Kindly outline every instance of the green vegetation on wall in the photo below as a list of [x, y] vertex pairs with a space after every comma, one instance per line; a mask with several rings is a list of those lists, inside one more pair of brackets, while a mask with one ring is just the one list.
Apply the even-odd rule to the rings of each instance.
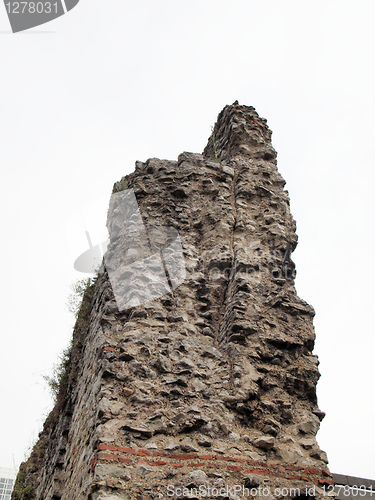
[[72, 340], [69, 345], [59, 356], [59, 363], [54, 366], [52, 375], [43, 377], [51, 391], [54, 401], [54, 407], [48, 416], [41, 431], [37, 442], [33, 447], [28, 460], [21, 464], [15, 483], [11, 500], [34, 500], [38, 477], [51, 436], [68, 403], [67, 394], [71, 393], [77, 379], [79, 364], [84, 344], [84, 338], [88, 326], [96, 280], [97, 277], [80, 280], [72, 286], [73, 293], [69, 297], [67, 307], [76, 317]]

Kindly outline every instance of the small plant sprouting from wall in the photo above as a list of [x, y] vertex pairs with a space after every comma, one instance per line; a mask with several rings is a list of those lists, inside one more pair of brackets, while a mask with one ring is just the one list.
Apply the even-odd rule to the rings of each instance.
[[120, 183], [120, 191], [128, 189], [127, 188], [128, 183], [127, 181], [124, 176], [123, 178], [122, 176]]
[[120, 181], [115, 184], [113, 189], [113, 193], [114, 193], [126, 190], [128, 186], [128, 181], [126, 180], [126, 176], [123, 176]]
[[93, 277], [89, 277], [84, 279], [78, 280], [71, 285], [70, 288], [73, 293], [69, 294], [68, 301], [66, 305], [68, 311], [72, 313], [77, 320], [77, 318], [82, 301], [84, 295], [86, 291], [90, 286], [95, 284], [98, 278], [98, 273]]
[[219, 162], [223, 161], [224, 157], [223, 155], [219, 155], [219, 152], [216, 139], [215, 133], [214, 131], [216, 123], [215, 124], [213, 127], [211, 127], [212, 134], [211, 132], [212, 149], [212, 153], [211, 151], [210, 156], [214, 161], [219, 161]]
[[93, 294], [98, 276], [77, 281], [71, 288], [73, 292], [69, 297], [67, 307], [75, 315], [76, 321], [73, 332], [73, 337], [69, 345], [59, 356], [59, 363], [54, 366], [52, 375], [43, 377], [52, 393], [55, 404], [53, 409], [48, 416], [38, 440], [33, 447], [28, 460], [22, 463], [15, 482], [12, 498], [16, 500], [34, 500], [38, 478], [47, 448], [50, 442], [50, 437], [60, 417], [64, 415], [64, 409], [68, 401], [68, 396], [76, 382], [79, 364], [82, 353], [84, 338], [87, 329], [91, 311]]
[[[37, 480], [37, 472], [39, 469], [43, 460], [48, 443], [48, 438], [43, 430], [39, 435], [39, 439], [32, 448], [29, 459], [21, 464], [19, 471], [17, 475], [13, 490], [12, 498], [16, 500], [33, 500], [35, 497], [35, 492]], [[48, 421], [46, 421], [45, 428], [48, 427]]]
[[27, 470], [21, 466], [16, 479], [13, 491], [13, 496], [17, 499], [24, 500], [28, 500], [34, 498], [34, 485], [30, 484], [26, 484]]
[[77, 281], [70, 286], [73, 293], [69, 295], [67, 305], [68, 310], [75, 316], [76, 321], [72, 338], [67, 348], [63, 350], [59, 357], [59, 362], [53, 366], [52, 375], [44, 375], [43, 377], [52, 395], [55, 404], [61, 404], [65, 396], [68, 384], [69, 372], [72, 362], [73, 350], [78, 358], [82, 347], [82, 337], [85, 332], [91, 307], [91, 300], [92, 296], [89, 292], [98, 279], [98, 275], [82, 279]]
[[59, 356], [59, 362], [53, 365], [52, 376], [44, 375], [43, 378], [49, 388], [55, 404], [58, 398], [59, 393], [67, 384], [67, 368], [71, 354], [72, 348], [72, 340], [69, 346], [65, 349], [62, 352]]

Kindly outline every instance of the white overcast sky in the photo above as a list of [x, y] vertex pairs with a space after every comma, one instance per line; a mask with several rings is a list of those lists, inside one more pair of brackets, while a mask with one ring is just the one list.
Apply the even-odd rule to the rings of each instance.
[[[89, 229], [93, 245], [101, 242], [107, 205], [113, 183], [134, 169], [134, 162], [152, 157], [175, 159], [183, 151], [202, 152], [220, 109], [235, 101], [254, 106], [273, 131], [273, 144], [278, 153], [278, 166], [287, 183], [300, 242], [293, 256], [297, 267], [297, 292], [315, 308], [316, 348], [322, 375], [318, 385], [319, 406], [327, 413], [317, 437], [320, 445], [328, 454], [331, 471], [375, 479], [373, 453], [375, 442], [373, 282], [374, 226], [374, 143], [375, 121], [374, 33], [375, 3], [371, 0], [317, 0], [313, 2], [297, 0], [157, 0], [83, 0], [67, 15], [27, 32], [11, 34], [5, 9], [0, 6], [0, 156], [1, 180], [1, 325], [2, 333], [1, 366], [0, 467], [18, 466], [36, 437], [52, 404], [41, 375], [47, 374], [71, 336], [72, 320], [65, 307], [71, 282], [83, 276], [73, 270], [74, 259], [87, 248], [84, 231]], [[99, 212], [97, 219], [86, 218], [91, 208]]]

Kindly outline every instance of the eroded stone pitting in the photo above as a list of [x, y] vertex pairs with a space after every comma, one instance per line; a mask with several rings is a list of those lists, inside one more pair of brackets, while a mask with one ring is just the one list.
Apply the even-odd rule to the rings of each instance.
[[[296, 245], [295, 223], [290, 213], [288, 192], [276, 166], [276, 154], [271, 145], [271, 132], [253, 108], [234, 104], [222, 110], [203, 154], [182, 153], [176, 161], [153, 159], [136, 163], [135, 172], [125, 177], [127, 189], [134, 189], [144, 227], [169, 227], [177, 229], [184, 253], [186, 276], [181, 285], [156, 300], [147, 301], [152, 274], [141, 277], [145, 269], [138, 271], [145, 303], [120, 311], [107, 272], [100, 275], [91, 301], [92, 307], [84, 334], [80, 340], [83, 346], [71, 363], [77, 377], [71, 378], [64, 402], [52, 425], [45, 432], [49, 441], [43, 466], [33, 475], [38, 474], [37, 500], [135, 499], [178, 498], [167, 494], [167, 486], [243, 484], [273, 487], [315, 488], [316, 497], [325, 496], [321, 486], [331, 482], [326, 455], [318, 446], [315, 436], [324, 415], [317, 406], [316, 384], [319, 377], [317, 357], [312, 354], [315, 336], [313, 325], [314, 310], [297, 296], [294, 284], [295, 268], [290, 256]], [[116, 222], [116, 203], [111, 203], [108, 224], [111, 240], [107, 251], [114, 254], [110, 264], [116, 269], [115, 241], [120, 255], [128, 255], [131, 263], [150, 255], [150, 246], [128, 231], [122, 242], [117, 242], [123, 227]], [[114, 185], [114, 192], [123, 189], [124, 180]], [[158, 249], [167, 247], [161, 237]], [[126, 265], [121, 279], [128, 279]], [[214, 150], [223, 160], [212, 158]], [[128, 251], [138, 247], [138, 254]]]

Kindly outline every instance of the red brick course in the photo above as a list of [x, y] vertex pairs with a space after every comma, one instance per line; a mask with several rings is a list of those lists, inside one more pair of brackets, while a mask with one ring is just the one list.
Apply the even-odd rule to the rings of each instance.
[[216, 455], [215, 458], [217, 460], [232, 461], [239, 462], [243, 462], [243, 460], [238, 458], [228, 457], [223, 457]]
[[113, 451], [117, 451], [117, 447], [113, 445], [107, 444], [99, 444], [98, 447], [98, 451], [104, 450]]
[[227, 468], [228, 470], [233, 471], [242, 471], [243, 469], [241, 467], [232, 465], [228, 465]]
[[117, 447], [117, 451], [130, 454], [135, 454], [137, 453], [135, 449], [126, 447]]
[[189, 460], [197, 458], [197, 455], [195, 454], [184, 454], [172, 453], [170, 457], [182, 460]]
[[326, 479], [328, 478], [321, 479], [319, 478], [316, 480], [313, 481], [319, 483], [317, 484], [322, 484], [322, 485], [326, 484], [327, 485], [331, 485], [335, 484], [333, 480], [331, 479]]
[[150, 456], [150, 452], [146, 450], [139, 449], [137, 455], [140, 456]]
[[103, 452], [99, 452], [97, 456], [97, 459], [100, 460], [114, 460], [118, 462], [119, 461], [119, 457], [116, 455], [108, 453]]
[[315, 468], [304, 468], [303, 471], [307, 474], [318, 474], [321, 472]]
[[258, 462], [253, 460], [247, 459], [246, 458], [246, 462], [249, 466], [250, 465], [266, 467], [269, 465], [265, 462]]
[[270, 472], [268, 470], [260, 469], [248, 469], [243, 472], [246, 474], [255, 474], [266, 475], [270, 475]]
[[278, 464], [269, 464], [269, 467], [274, 468], [281, 470], [285, 470], [285, 466]]
[[[166, 465], [175, 468], [180, 468], [185, 466], [222, 469], [226, 469], [232, 472], [240, 472], [244, 474], [251, 474], [283, 478], [288, 480], [297, 481], [312, 482], [317, 484], [328, 485], [334, 484], [331, 473], [327, 470], [319, 470], [313, 467], [288, 466], [280, 464], [253, 460], [245, 458], [215, 455], [174, 453], [169, 454], [155, 450], [150, 451], [142, 449], [136, 449], [128, 447], [116, 446], [109, 443], [101, 443], [98, 447], [98, 451], [97, 455], [92, 462], [91, 468], [93, 471], [98, 460], [102, 460], [119, 462], [124, 463], [135, 463], [146, 464], [157, 467], [161, 467]], [[114, 451], [140, 457], [163, 457], [163, 460], [156, 460], [156, 461], [123, 457], [112, 453], [106, 453], [109, 451]], [[231, 462], [244, 463], [253, 467], [247, 469], [237, 465], [226, 465], [221, 462]], [[204, 462], [193, 462], [188, 463], [172, 462], [171, 459], [183, 460], [192, 460], [196, 459], [204, 460]]]

